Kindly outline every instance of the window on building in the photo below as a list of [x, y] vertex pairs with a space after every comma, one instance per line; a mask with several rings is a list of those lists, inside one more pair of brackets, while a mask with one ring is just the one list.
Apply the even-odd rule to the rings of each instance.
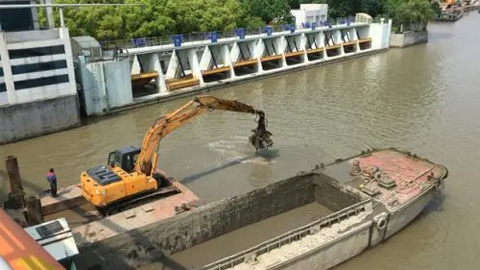
[[[0, 24], [3, 31], [14, 31], [33, 30], [34, 26], [32, 16], [32, 10], [27, 8], [23, 9], [4, 9], [0, 10]], [[0, 5], [26, 4], [30, 4], [30, 1], [21, 1], [13, 0], [11, 1], [1, 1]]]
[[307, 22], [311, 22], [310, 23], [314, 22], [314, 17], [312, 16], [307, 16]]

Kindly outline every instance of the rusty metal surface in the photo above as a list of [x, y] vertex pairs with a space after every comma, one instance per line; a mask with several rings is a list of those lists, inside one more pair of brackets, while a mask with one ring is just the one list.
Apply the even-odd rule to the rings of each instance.
[[407, 152], [403, 152], [392, 148], [393, 149], [373, 150], [358, 156], [343, 160], [340, 159], [336, 162], [327, 167], [324, 173], [334, 178], [338, 179], [359, 190], [373, 197], [378, 201], [382, 203], [388, 208], [393, 209], [407, 204], [426, 191], [432, 188], [443, 189], [443, 179], [447, 177], [448, 171], [445, 166], [431, 162], [428, 160]]

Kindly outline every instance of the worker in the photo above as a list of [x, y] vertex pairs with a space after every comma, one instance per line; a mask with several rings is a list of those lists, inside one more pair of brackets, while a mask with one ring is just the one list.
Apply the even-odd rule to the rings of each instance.
[[51, 195], [54, 197], [58, 196], [57, 195], [57, 179], [53, 168], [50, 168], [49, 172], [47, 174], [47, 179], [49, 183], [51, 190]]

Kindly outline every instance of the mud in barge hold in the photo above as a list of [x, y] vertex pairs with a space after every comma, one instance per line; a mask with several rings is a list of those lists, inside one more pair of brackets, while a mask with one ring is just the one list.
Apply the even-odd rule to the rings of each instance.
[[368, 151], [354, 157], [329, 164], [241, 195], [208, 204], [157, 222], [89, 244], [84, 240], [78, 260], [80, 269], [200, 269], [204, 270], [239, 269], [328, 269], [356, 255], [388, 238], [413, 220], [443, 188], [443, 180], [449, 174], [445, 167], [413, 155], [392, 149], [387, 150]]

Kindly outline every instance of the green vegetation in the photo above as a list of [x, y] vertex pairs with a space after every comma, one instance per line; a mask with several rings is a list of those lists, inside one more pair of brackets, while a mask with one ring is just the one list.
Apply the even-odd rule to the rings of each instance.
[[264, 22], [268, 24], [274, 20], [281, 21], [290, 21], [290, 9], [289, 1], [285, 0], [241, 0], [243, 6], [245, 11], [251, 16], [258, 17]]
[[[255, 28], [270, 24], [291, 22], [290, 8], [298, 8], [301, 3], [327, 3], [329, 7], [329, 18], [335, 18], [351, 16], [359, 12], [363, 12], [374, 16], [383, 16], [392, 19], [399, 30], [409, 30], [413, 24], [420, 23], [425, 26], [427, 21], [435, 14], [429, 0], [56, 0], [55, 3], [120, 3], [143, 4], [143, 7], [126, 7], [65, 8], [66, 23], [70, 30], [72, 36], [81, 35], [90, 35], [100, 40], [126, 39], [136, 37], [162, 36], [177, 33], [185, 33], [215, 31], [230, 31], [236, 28]], [[44, 11], [40, 10], [40, 23], [46, 25]], [[58, 24], [58, 12], [54, 12], [57, 16], [56, 20]]]
[[399, 26], [399, 32], [410, 30], [425, 30], [428, 22], [430, 20], [434, 17], [434, 10], [433, 6], [430, 1], [424, 0], [391, 0], [389, 7], [391, 17], [395, 23], [394, 22], [394, 26]]
[[[143, 7], [111, 7], [83, 8], [65, 8], [65, 21], [70, 30], [72, 36], [81, 35], [90, 35], [100, 40], [124, 39], [135, 37], [161, 36], [176, 33], [184, 33], [231, 30], [242, 27], [247, 28], [253, 28], [263, 26], [275, 19], [289, 20], [290, 7], [287, 0], [56, 0], [55, 3], [116, 3], [143, 4]], [[40, 24], [47, 25], [43, 10], [40, 10]], [[56, 19], [58, 25], [58, 12]]]

